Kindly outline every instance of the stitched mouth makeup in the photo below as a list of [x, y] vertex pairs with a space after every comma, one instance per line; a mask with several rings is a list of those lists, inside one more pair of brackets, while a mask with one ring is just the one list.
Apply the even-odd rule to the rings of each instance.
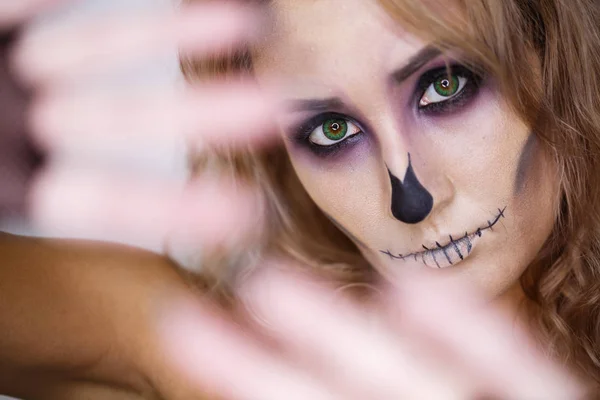
[[407, 262], [417, 262], [429, 267], [440, 269], [454, 266], [461, 262], [470, 256], [475, 246], [483, 234], [493, 229], [505, 215], [506, 207], [498, 210], [494, 219], [487, 221], [487, 224], [470, 233], [468, 232], [461, 236], [455, 236], [451, 235], [443, 242], [437, 240], [433, 246], [422, 245], [423, 250], [406, 254], [394, 254], [389, 250], [379, 252], [388, 256], [393, 260], [397, 260]]

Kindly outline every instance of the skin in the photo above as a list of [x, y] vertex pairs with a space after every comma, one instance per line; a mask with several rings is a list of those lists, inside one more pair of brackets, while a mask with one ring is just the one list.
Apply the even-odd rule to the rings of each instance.
[[[432, 69], [461, 61], [452, 54], [439, 54], [414, 36], [402, 30], [372, 2], [353, 0], [323, 0], [300, 4], [293, 0], [275, 0], [272, 5], [274, 17], [278, 22], [269, 37], [254, 54], [257, 80], [265, 87], [278, 86], [281, 99], [292, 106], [280, 118], [284, 142], [295, 170], [308, 193], [319, 207], [358, 244], [365, 257], [385, 276], [392, 277], [400, 268], [439, 268], [439, 273], [467, 279], [492, 299], [510, 302], [522, 296], [517, 281], [551, 233], [555, 215], [558, 189], [555, 169], [547, 154], [535, 145], [530, 130], [500, 97], [493, 78], [485, 76], [475, 94], [444, 113], [424, 114], [418, 109], [424, 93], [415, 89], [422, 75]], [[363, 132], [347, 139], [347, 144], [325, 158], [312, 151], [306, 140], [298, 140], [294, 129], [319, 113], [330, 111], [352, 123], [349, 130]], [[409, 166], [408, 153], [418, 182], [433, 196], [433, 207], [421, 222], [407, 223], [395, 218], [391, 209], [393, 191], [390, 173], [402, 180]], [[424, 249], [446, 248], [434, 257]], [[318, 124], [314, 136], [323, 132]]]
[[0, 232], [0, 253], [3, 257], [0, 272], [0, 360], [0, 393], [26, 399], [60, 400], [83, 399], [95, 400], [182, 399], [199, 398], [199, 392], [165, 362], [155, 325], [165, 299], [195, 297], [175, 266], [164, 257], [127, 247], [93, 242], [67, 241], [19, 237]]

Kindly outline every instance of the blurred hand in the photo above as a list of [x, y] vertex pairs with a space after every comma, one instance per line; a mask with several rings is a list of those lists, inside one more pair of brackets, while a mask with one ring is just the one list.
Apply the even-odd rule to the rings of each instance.
[[0, 222], [6, 219], [14, 219], [19, 217], [25, 212], [23, 202], [26, 195], [29, 180], [35, 169], [40, 165], [41, 159], [40, 155], [31, 144], [26, 134], [25, 112], [29, 96], [24, 87], [16, 82], [13, 72], [10, 66], [9, 53], [17, 36], [17, 24], [22, 23], [25, 19], [38, 13], [55, 3], [59, 0], [5, 0], [0, 5], [0, 189]]
[[460, 400], [489, 398], [508, 399], [583, 399], [583, 392], [575, 379], [544, 356], [519, 321], [488, 305], [472, 289], [462, 284], [415, 273], [400, 274], [398, 286], [383, 293], [379, 307], [361, 305], [342, 298], [332, 290], [306, 279], [271, 271], [261, 273], [240, 290], [255, 321], [243, 329], [227, 315], [207, 305], [174, 302], [159, 324], [162, 330], [162, 345], [175, 371], [180, 371], [192, 384], [228, 399], [298, 400], [363, 399], [411, 399]]
[[66, 0], [5, 0], [0, 5], [0, 30], [8, 29], [15, 25], [23, 22], [27, 18], [33, 16], [50, 7]]
[[[179, 12], [160, 10], [107, 16], [25, 30], [16, 42], [10, 60], [12, 74], [8, 75], [7, 48], [2, 51], [5, 69], [0, 69], [0, 85], [14, 84], [15, 75], [34, 93], [26, 125], [21, 121], [18, 129], [10, 126], [10, 118], [1, 118], [0, 141], [9, 137], [22, 137], [28, 132], [48, 155], [48, 164], [37, 178], [28, 199], [32, 221], [43, 229], [69, 236], [81, 235], [133, 239], [142, 244], [158, 246], [169, 230], [180, 228], [192, 233], [198, 241], [243, 228], [248, 216], [256, 215], [252, 194], [224, 182], [198, 180], [184, 187], [181, 181], [163, 173], [155, 166], [168, 163], [172, 154], [164, 150], [179, 142], [199, 149], [208, 143], [242, 145], [263, 141], [275, 131], [270, 126], [271, 107], [257, 89], [240, 78], [227, 82], [207, 82], [184, 88], [174, 84], [133, 86], [97, 84], [98, 78], [157, 55], [174, 54], [175, 49], [197, 58], [249, 42], [257, 35], [261, 16], [257, 10], [213, 3], [183, 7]], [[4, 25], [15, 24], [46, 9], [56, 1], [29, 0], [3, 2], [0, 11]], [[25, 106], [25, 96], [19, 94], [3, 100], [3, 111], [18, 108], [21, 115]], [[26, 176], [15, 179], [23, 184], [10, 192], [12, 199], [23, 199]], [[20, 163], [25, 157], [21, 151], [17, 157]], [[14, 181], [12, 169], [4, 169]], [[31, 171], [21, 167], [22, 175]]]
[[13, 41], [16, 32], [0, 31], [0, 189], [0, 220], [17, 218], [25, 212], [23, 201], [26, 195], [28, 182], [35, 169], [41, 161], [39, 156], [34, 150], [25, 132], [25, 111], [28, 96], [25, 90], [17, 84], [11, 75], [8, 65], [8, 59], [7, 50]]

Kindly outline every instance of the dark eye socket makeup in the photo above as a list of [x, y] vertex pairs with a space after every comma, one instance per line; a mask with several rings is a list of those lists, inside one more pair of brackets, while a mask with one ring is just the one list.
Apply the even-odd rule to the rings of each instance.
[[[292, 138], [294, 142], [302, 146], [308, 147], [314, 154], [321, 156], [333, 155], [348, 147], [360, 141], [365, 131], [361, 123], [343, 113], [333, 112], [323, 112], [303, 122], [292, 130]], [[324, 124], [332, 120], [338, 120], [350, 122], [358, 127], [361, 131], [329, 145], [323, 145], [315, 143], [309, 139], [316, 129], [322, 128]]]
[[[363, 140], [366, 133], [364, 127], [367, 125], [346, 113], [331, 110], [344, 108], [342, 99], [333, 98], [324, 100], [300, 100], [296, 108], [304, 111], [321, 112], [305, 120], [290, 129], [290, 136], [293, 142], [307, 149], [317, 156], [325, 157], [333, 156]], [[450, 64], [432, 68], [423, 73], [418, 79], [411, 95], [411, 103], [419, 116], [441, 118], [459, 111], [474, 99], [483, 83], [484, 77], [458, 62]], [[348, 136], [328, 145], [318, 144], [311, 140], [312, 134], [318, 129], [323, 129], [323, 125], [333, 120], [344, 121], [360, 128], [360, 132]]]
[[[419, 78], [415, 92], [415, 96], [413, 100], [420, 114], [427, 116], [442, 116], [450, 113], [466, 105], [478, 93], [484, 78], [465, 66], [458, 64], [453, 64], [448, 67], [445, 66], [428, 70]], [[456, 93], [447, 96], [447, 99], [424, 105], [419, 104], [422, 98], [432, 86], [436, 86], [439, 82], [456, 80], [464, 80], [464, 84], [460, 86]]]

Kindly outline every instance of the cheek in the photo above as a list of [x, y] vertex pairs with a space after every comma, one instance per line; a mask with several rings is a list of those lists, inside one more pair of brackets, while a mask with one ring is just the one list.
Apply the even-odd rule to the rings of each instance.
[[433, 123], [420, 140], [431, 145], [420, 147], [427, 152], [428, 162], [449, 181], [453, 188], [453, 196], [448, 202], [448, 207], [439, 207], [442, 213], [447, 210], [458, 220], [471, 221], [474, 216], [483, 216], [500, 207], [507, 207], [506, 216], [494, 235], [478, 249], [482, 255], [468, 273], [473, 275], [473, 281], [482, 284], [491, 294], [499, 294], [515, 283], [540, 250], [553, 229], [559, 196], [559, 189], [556, 168], [551, 158], [527, 126], [491, 94], [487, 92], [473, 109], [459, 117], [444, 120], [444, 125]]
[[428, 122], [422, 136], [414, 140], [421, 142], [419, 148], [425, 152], [429, 166], [450, 182], [454, 189], [455, 195], [463, 203], [478, 207], [499, 207], [508, 204], [514, 196], [517, 184], [516, 180], [518, 176], [524, 176], [524, 171], [519, 172], [521, 155], [531, 133], [528, 127], [518, 119], [516, 115], [509, 110], [507, 105], [502, 104], [492, 90], [483, 90], [476, 104], [463, 113], [459, 113], [454, 116]]
[[558, 186], [555, 167], [533, 132], [502, 102], [490, 90], [482, 96], [477, 108], [464, 117], [464, 122], [451, 129], [445, 129], [453, 139], [441, 141], [436, 148], [441, 153], [439, 157], [449, 163], [446, 167], [446, 173], [455, 188], [456, 200], [467, 210], [494, 209], [507, 206], [507, 213], [510, 217], [510, 234], [516, 237], [523, 236], [545, 240], [553, 223], [558, 196]]
[[293, 166], [304, 188], [320, 209], [333, 218], [348, 231], [353, 233], [362, 232], [369, 222], [381, 217], [381, 211], [389, 201], [384, 195], [387, 172], [377, 160], [376, 153], [376, 147], [372, 141], [366, 139], [350, 151], [339, 157], [327, 160], [308, 153], [306, 149], [299, 149], [292, 145], [286, 145]]

